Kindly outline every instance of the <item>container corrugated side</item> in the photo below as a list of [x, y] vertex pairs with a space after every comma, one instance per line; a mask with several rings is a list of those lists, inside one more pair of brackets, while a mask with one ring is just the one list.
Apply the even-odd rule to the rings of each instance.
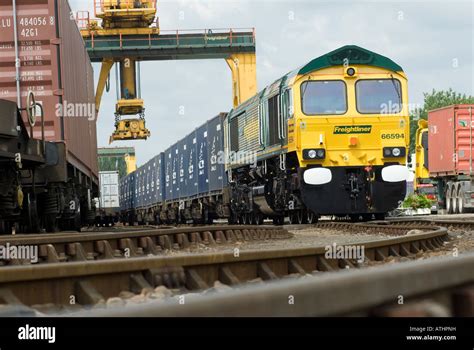
[[208, 193], [209, 189], [209, 185], [208, 172], [209, 162], [207, 138], [208, 134], [207, 129], [207, 123], [196, 129], [197, 148], [197, 152], [196, 156], [197, 158], [198, 174], [198, 194], [201, 195]]
[[474, 105], [453, 105], [428, 112], [428, 124], [429, 128], [428, 137], [429, 150], [428, 155], [428, 164], [430, 175], [435, 177], [442, 176], [469, 174], [471, 165], [471, 156], [472, 142], [474, 142], [474, 127], [471, 127], [474, 122], [474, 116], [470, 116], [469, 107], [474, 108]]
[[209, 175], [209, 191], [211, 192], [222, 191], [224, 182], [224, 159], [225, 161], [224, 152], [223, 118], [224, 118], [226, 114], [221, 114], [207, 122], [207, 127], [208, 135], [207, 139], [208, 143]]
[[186, 140], [184, 137], [178, 144], [178, 157], [179, 161], [178, 168], [179, 172], [178, 176], [179, 182], [179, 198], [184, 199], [188, 197], [188, 183], [187, 174], [188, 152]]
[[[97, 144], [93, 71], [82, 37], [72, 16], [71, 8], [66, 0], [16, 0], [17, 6], [18, 37], [19, 45], [22, 107], [26, 105], [27, 91], [34, 91], [38, 103], [42, 104], [45, 114], [45, 136], [48, 141], [66, 141], [68, 161], [98, 184]], [[0, 98], [16, 101], [17, 95], [15, 77], [15, 57], [12, 1], [0, 0], [0, 25], [1, 29], [0, 46]], [[41, 129], [38, 122], [34, 130], [34, 137], [41, 138]], [[27, 121], [25, 112], [22, 117]]]
[[172, 199], [175, 200], [179, 199], [180, 194], [179, 181], [179, 153], [180, 155], [179, 148], [179, 143], [177, 143], [172, 146], [172, 179], [173, 195]]
[[434, 176], [443, 176], [447, 174], [454, 174], [455, 172], [453, 157], [455, 153], [455, 141], [454, 136], [455, 128], [454, 113], [453, 109], [450, 107], [428, 112], [428, 118], [429, 130], [428, 134], [429, 154], [428, 160], [430, 173]]
[[187, 148], [187, 155], [188, 159], [187, 164], [188, 165], [187, 172], [187, 190], [188, 196], [192, 197], [198, 195], [198, 178], [197, 153], [197, 144], [196, 131], [194, 131], [185, 137]]
[[454, 158], [457, 175], [468, 175], [473, 173], [474, 169], [473, 147], [474, 143], [474, 105], [456, 105], [454, 108], [456, 131], [455, 137], [456, 141], [456, 157]]
[[172, 179], [173, 175], [173, 160], [172, 153], [173, 151], [172, 146], [165, 151], [165, 167], [164, 165], [165, 173], [165, 193], [166, 201], [172, 201], [174, 196], [173, 189]]
[[118, 171], [109, 171], [105, 172], [99, 172], [100, 186], [100, 207], [104, 209], [113, 208], [120, 208], [119, 191], [119, 175]]
[[165, 160], [164, 162], [165, 155], [164, 153], [160, 153], [159, 155], [155, 157], [156, 163], [155, 184], [156, 184], [155, 195], [155, 202], [158, 203], [162, 203], [165, 199], [164, 195], [165, 195], [164, 191], [165, 179]]

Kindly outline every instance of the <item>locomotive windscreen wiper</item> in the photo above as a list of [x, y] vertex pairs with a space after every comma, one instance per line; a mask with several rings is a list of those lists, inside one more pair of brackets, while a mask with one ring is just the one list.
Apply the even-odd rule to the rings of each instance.
[[400, 92], [396, 83], [395, 82], [395, 77], [394, 79], [393, 74], [390, 74], [391, 80], [392, 83], [394, 87], [400, 102], [402, 102], [402, 100]]

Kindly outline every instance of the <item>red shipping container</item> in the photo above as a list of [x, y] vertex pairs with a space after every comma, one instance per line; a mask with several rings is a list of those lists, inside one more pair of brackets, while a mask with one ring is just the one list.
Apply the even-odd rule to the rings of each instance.
[[[67, 161], [98, 184], [97, 144], [93, 71], [91, 63], [85, 48], [83, 40], [67, 0], [16, 0], [17, 35], [19, 48], [22, 106], [26, 106], [26, 98], [28, 91], [33, 91], [37, 102], [43, 105], [45, 116], [45, 136], [48, 141], [65, 142], [67, 150]], [[12, 0], [0, 0], [0, 98], [17, 102], [17, 93], [15, 77], [15, 58], [13, 11]], [[38, 122], [34, 130], [34, 138], [41, 138], [41, 129]], [[26, 114], [23, 112], [23, 119], [27, 122]]]
[[473, 173], [474, 169], [474, 155], [473, 151], [474, 137], [474, 104], [470, 105], [455, 105], [433, 110], [428, 113], [429, 134], [428, 138], [429, 150], [428, 165], [431, 176], [446, 176], [469, 175]]

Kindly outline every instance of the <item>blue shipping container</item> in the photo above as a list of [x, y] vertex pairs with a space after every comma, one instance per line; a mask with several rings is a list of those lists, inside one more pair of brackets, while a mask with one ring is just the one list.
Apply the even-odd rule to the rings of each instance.
[[187, 166], [187, 193], [189, 197], [197, 196], [198, 192], [198, 178], [197, 153], [197, 145], [196, 132], [194, 131], [186, 137], [187, 153], [187, 159], [188, 157]]
[[208, 143], [209, 167], [209, 191], [222, 191], [224, 184], [224, 175], [225, 171], [224, 164], [224, 146], [223, 123], [224, 114], [220, 114], [207, 123], [207, 129], [208, 133], [207, 138]]
[[175, 200], [179, 199], [180, 194], [179, 181], [179, 153], [180, 155], [179, 148], [179, 143], [177, 143], [172, 146], [172, 180], [173, 194], [173, 198], [171, 199]]
[[144, 206], [147, 206], [151, 205], [152, 189], [153, 168], [153, 160], [150, 160], [149, 162], [145, 164], [144, 171], [145, 184], [144, 193]]
[[141, 167], [137, 169], [135, 173], [135, 203], [136, 207], [141, 207], [142, 205], [142, 169]]
[[188, 152], [186, 140], [185, 138], [178, 143], [178, 156], [179, 160], [178, 169], [179, 191], [179, 199], [186, 198], [188, 195], [188, 181], [187, 177], [188, 159]]
[[165, 163], [164, 159], [165, 155], [164, 153], [160, 153], [159, 155], [154, 158], [156, 166], [155, 171], [155, 188], [154, 203], [160, 203], [164, 201], [165, 200], [164, 195], [165, 174], [165, 170], [164, 169]]
[[204, 124], [196, 130], [197, 149], [197, 153], [196, 155], [197, 159], [198, 173], [198, 194], [201, 195], [207, 193], [209, 190], [209, 185], [208, 172], [209, 162], [208, 151], [207, 138], [208, 134], [207, 129], [207, 124]]
[[164, 166], [165, 172], [165, 197], [166, 201], [169, 201], [173, 199], [173, 191], [172, 180], [173, 174], [172, 167], [173, 163], [172, 152], [172, 146], [165, 151], [165, 162]]

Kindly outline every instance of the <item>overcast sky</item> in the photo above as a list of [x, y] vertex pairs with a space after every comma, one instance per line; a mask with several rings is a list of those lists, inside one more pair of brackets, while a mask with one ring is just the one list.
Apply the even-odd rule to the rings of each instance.
[[[254, 0], [250, 1], [158, 0], [158, 13], [161, 29], [256, 28], [257, 40], [257, 77], [259, 90], [288, 72], [312, 59], [344, 45], [355, 44], [389, 57], [403, 67], [409, 79], [410, 103], [423, 103], [423, 92], [452, 88], [459, 92], [474, 95], [474, 21], [474, 8], [472, 0], [456, 1], [318, 1]], [[145, 100], [147, 125], [153, 136], [147, 141], [115, 143], [111, 146], [135, 146], [139, 166], [200, 125], [220, 112], [229, 111], [232, 107], [231, 74], [225, 60], [191, 60], [185, 61], [142, 62], [142, 96]], [[98, 121], [98, 140], [100, 146], [108, 146], [109, 137], [114, 129], [115, 92], [113, 87], [108, 95], [104, 95]], [[93, 0], [69, 0], [74, 11], [92, 8]], [[97, 80], [100, 65], [94, 65]], [[184, 107], [184, 115], [180, 114]]]

